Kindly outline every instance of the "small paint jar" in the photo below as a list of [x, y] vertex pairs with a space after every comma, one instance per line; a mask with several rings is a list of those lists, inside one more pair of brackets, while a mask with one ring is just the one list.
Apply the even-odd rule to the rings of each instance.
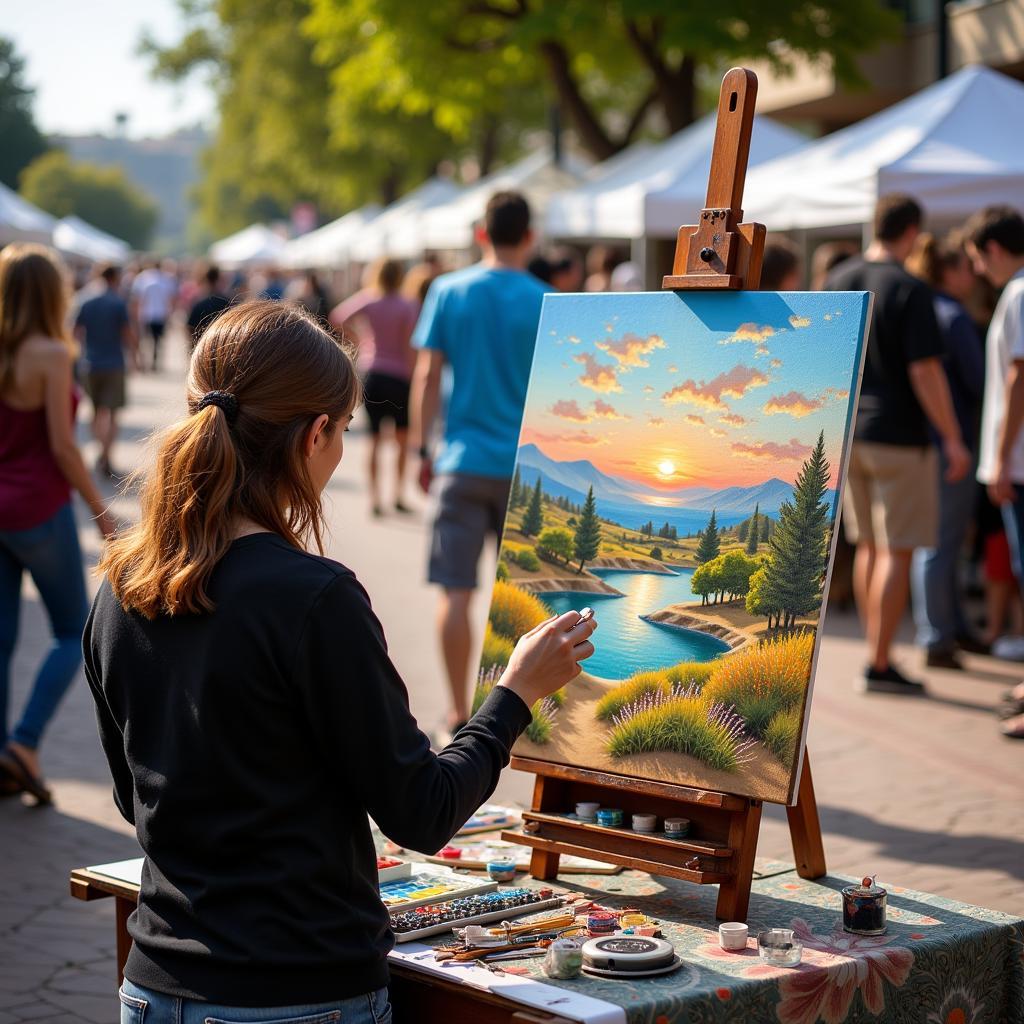
[[608, 827], [621, 827], [624, 819], [624, 814], [621, 809], [613, 808], [599, 808], [596, 814], [597, 824]]
[[450, 846], [445, 846], [438, 852], [438, 856], [445, 859], [454, 860], [460, 859], [463, 851], [459, 848]]
[[632, 814], [632, 826], [634, 831], [645, 833], [652, 833], [656, 830], [657, 819], [656, 815], [645, 813]]
[[749, 933], [747, 924], [739, 922], [727, 922], [719, 925], [719, 941], [722, 949], [728, 951], [741, 951], [746, 949]]
[[863, 877], [861, 884], [848, 886], [842, 889], [844, 930], [850, 933], [867, 936], [883, 935], [886, 931], [887, 890], [875, 884], [873, 877]]
[[664, 824], [664, 832], [666, 837], [679, 839], [685, 837], [689, 834], [690, 826], [690, 820], [685, 818], [666, 818]]
[[761, 959], [774, 966], [782, 966], [786, 967], [795, 966], [801, 962], [803, 944], [795, 938], [793, 929], [772, 928], [762, 931], [758, 937], [758, 951]]
[[575, 811], [577, 817], [585, 821], [595, 821], [600, 805], [596, 802], [588, 802], [576, 802]]
[[550, 978], [558, 980], [569, 980], [577, 977], [581, 974], [582, 960], [582, 947], [580, 943], [570, 938], [557, 938], [552, 941], [546, 952], [542, 965], [545, 974]]
[[497, 859], [488, 863], [486, 869], [488, 876], [492, 881], [500, 882], [511, 881], [515, 880], [516, 870], [516, 866], [514, 860], [506, 858], [501, 859]]
[[588, 932], [591, 937], [610, 935], [617, 929], [618, 923], [618, 919], [616, 915], [606, 911], [596, 911], [587, 915], [587, 928]]

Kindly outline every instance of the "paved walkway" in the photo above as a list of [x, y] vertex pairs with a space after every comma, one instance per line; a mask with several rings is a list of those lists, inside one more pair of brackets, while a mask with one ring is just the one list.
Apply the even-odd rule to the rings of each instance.
[[[1024, 916], [1024, 745], [1001, 740], [995, 733], [991, 711], [1001, 691], [1018, 677], [1017, 669], [983, 658], [969, 659], [971, 673], [929, 672], [930, 701], [854, 695], [850, 680], [864, 657], [851, 615], [829, 615], [814, 695], [810, 745], [830, 870], [843, 874], [877, 873], [881, 879]], [[131, 831], [115, 812], [86, 685], [79, 680], [64, 703], [42, 747], [45, 767], [56, 794], [56, 807], [39, 811], [10, 800], [0, 803], [0, 1024], [18, 1021], [109, 1024], [115, 1020], [113, 902], [79, 903], [68, 896], [67, 875], [70, 868], [133, 856], [137, 849]], [[330, 489], [331, 555], [349, 564], [366, 583], [389, 638], [394, 659], [408, 682], [413, 709], [428, 732], [440, 728], [444, 715], [444, 688], [433, 636], [433, 595], [422, 583], [426, 537], [423, 516], [372, 520], [362, 483], [366, 440], [355, 430], [346, 437], [346, 457]], [[144, 436], [181, 413], [183, 371], [179, 345], [173, 366], [159, 376], [133, 378], [123, 441], [116, 452], [119, 467], [140, 464]], [[28, 584], [21, 639], [15, 659], [13, 707], [17, 709], [47, 641], [45, 617]], [[768, 806], [758, 851], [761, 856], [790, 858], [783, 809]], [[529, 800], [530, 779], [507, 771], [497, 798], [523, 803]], [[95, 530], [82, 522], [87, 561], [93, 562], [100, 546]], [[118, 499], [114, 509], [127, 519], [134, 512], [131, 502]], [[901, 652], [905, 665], [917, 667], [917, 657], [909, 647]], [[487, 611], [480, 601], [476, 611], [481, 623]]]

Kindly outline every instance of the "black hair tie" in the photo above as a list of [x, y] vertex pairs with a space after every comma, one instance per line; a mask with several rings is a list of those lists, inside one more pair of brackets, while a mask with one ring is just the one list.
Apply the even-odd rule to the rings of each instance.
[[220, 390], [212, 390], [203, 395], [198, 404], [198, 411], [212, 405], [219, 408], [224, 412], [229, 425], [235, 422], [238, 412], [238, 402], [236, 397], [229, 392]]

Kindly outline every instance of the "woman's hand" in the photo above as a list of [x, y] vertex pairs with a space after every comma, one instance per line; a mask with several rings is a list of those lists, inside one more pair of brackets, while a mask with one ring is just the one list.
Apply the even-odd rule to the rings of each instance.
[[100, 533], [104, 540], [110, 540], [115, 534], [117, 527], [116, 519], [105, 509], [95, 516], [95, 521]]
[[541, 623], [519, 639], [499, 685], [511, 688], [530, 708], [536, 702], [562, 687], [582, 671], [579, 662], [594, 654], [594, 647], [589, 638], [598, 625], [592, 611], [585, 609], [583, 613], [570, 611]]

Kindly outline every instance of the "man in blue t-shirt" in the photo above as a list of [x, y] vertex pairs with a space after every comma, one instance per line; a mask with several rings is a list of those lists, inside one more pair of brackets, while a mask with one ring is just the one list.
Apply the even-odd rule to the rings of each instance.
[[[458, 727], [469, 718], [468, 685], [472, 644], [468, 606], [477, 582], [477, 566], [487, 533], [501, 536], [545, 286], [525, 270], [533, 243], [528, 203], [518, 192], [499, 192], [490, 198], [478, 240], [484, 252], [480, 264], [439, 277], [429, 289], [412, 341], [420, 349], [411, 394], [412, 436], [420, 446], [420, 484], [426, 490], [437, 473], [437, 512], [433, 528], [428, 579], [443, 588], [440, 615], [440, 637], [452, 698], [451, 726]], [[443, 444], [434, 459], [426, 445], [439, 405], [443, 367], [450, 367], [452, 379]]]
[[112, 479], [120, 477], [111, 466], [110, 455], [117, 433], [116, 413], [125, 403], [126, 348], [135, 359], [136, 339], [132, 330], [127, 305], [118, 292], [120, 268], [108, 265], [101, 270], [102, 290], [81, 304], [75, 322], [75, 332], [82, 346], [82, 357], [86, 386], [93, 408], [92, 432], [101, 449], [97, 465], [99, 472]]

